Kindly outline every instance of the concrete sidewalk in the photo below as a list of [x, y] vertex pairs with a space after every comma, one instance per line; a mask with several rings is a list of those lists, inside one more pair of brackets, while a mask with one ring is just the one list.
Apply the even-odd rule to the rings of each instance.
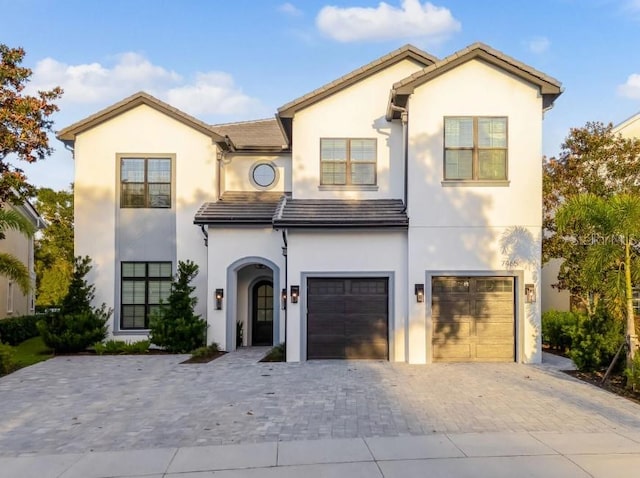
[[255, 477], [334, 477], [338, 478], [363, 477], [407, 478], [418, 477], [509, 477], [520, 476], [548, 478], [593, 477], [611, 478], [636, 476], [640, 467], [640, 432], [614, 433], [497, 432], [488, 433], [437, 434], [421, 436], [333, 439], [212, 446], [100, 452], [73, 454], [8, 457], [0, 458], [0, 478], [202, 478], [214, 476], [222, 478]]

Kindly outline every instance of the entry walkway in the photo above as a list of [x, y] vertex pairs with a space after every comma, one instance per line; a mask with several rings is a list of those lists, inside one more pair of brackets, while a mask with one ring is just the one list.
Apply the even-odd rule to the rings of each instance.
[[640, 464], [640, 432], [624, 435], [613, 433], [499, 433], [437, 434], [420, 436], [363, 438], [176, 448], [10, 458], [0, 458], [0, 478], [203, 478], [207, 477], [232, 478], [248, 477], [263, 478], [277, 477], [396, 478], [450, 477], [463, 478], [492, 478], [524, 476], [535, 478], [626, 478], [637, 475]]

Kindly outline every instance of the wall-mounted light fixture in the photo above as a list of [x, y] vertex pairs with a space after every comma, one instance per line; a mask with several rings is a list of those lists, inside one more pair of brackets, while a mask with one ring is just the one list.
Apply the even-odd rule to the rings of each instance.
[[287, 300], [287, 292], [286, 288], [283, 288], [281, 292], [281, 299], [282, 309], [285, 310], [286, 310]]
[[424, 284], [415, 284], [414, 287], [414, 291], [416, 296], [416, 300], [419, 304], [420, 303], [424, 302], [424, 294], [425, 290], [424, 288]]
[[532, 303], [536, 302], [536, 296], [535, 285], [533, 284], [525, 284], [525, 302], [528, 303]]
[[294, 303], [298, 303], [299, 295], [299, 286], [293, 284], [290, 288], [290, 292], [291, 302]]
[[216, 310], [221, 310], [222, 308], [222, 300], [224, 296], [224, 292], [222, 288], [220, 288], [215, 290], [215, 306]]

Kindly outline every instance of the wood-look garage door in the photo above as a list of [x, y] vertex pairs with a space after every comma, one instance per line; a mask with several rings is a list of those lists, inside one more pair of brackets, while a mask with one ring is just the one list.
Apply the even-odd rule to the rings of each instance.
[[388, 278], [310, 278], [307, 282], [307, 359], [388, 359]]
[[435, 277], [432, 282], [433, 361], [514, 361], [515, 351], [514, 279], [510, 277]]

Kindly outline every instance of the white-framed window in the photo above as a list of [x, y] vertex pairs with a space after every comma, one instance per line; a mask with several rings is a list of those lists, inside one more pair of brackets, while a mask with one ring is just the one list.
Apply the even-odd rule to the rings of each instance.
[[7, 313], [13, 313], [14, 309], [14, 282], [12, 281], [8, 281], [7, 288]]
[[508, 176], [507, 164], [508, 150], [507, 117], [493, 117], [461, 116], [461, 117], [444, 117], [444, 180], [495, 181], [507, 180]]
[[320, 138], [320, 184], [332, 186], [369, 186], [376, 185], [377, 177], [376, 165], [377, 161], [377, 140], [373, 138]]
[[278, 179], [278, 171], [275, 165], [270, 162], [262, 161], [256, 163], [251, 167], [249, 179], [254, 186], [259, 189], [266, 190], [270, 189], [275, 186]]

